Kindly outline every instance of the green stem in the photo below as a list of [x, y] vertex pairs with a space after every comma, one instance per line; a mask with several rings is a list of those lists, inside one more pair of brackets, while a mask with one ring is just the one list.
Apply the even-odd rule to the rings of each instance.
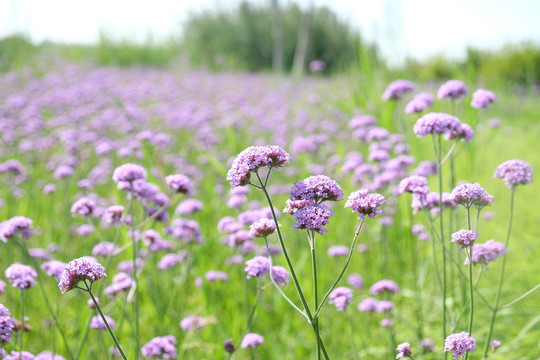
[[88, 285], [87, 281], [85, 280], [84, 279], [84, 283], [86, 287], [87, 288], [83, 291], [87, 291], [90, 295], [95, 306], [107, 328], [108, 331], [115, 344], [121, 355], [124, 360], [127, 360], [127, 358], [115, 335], [113, 331], [110, 327], [98, 303], [93, 294], [91, 289], [91, 285]]
[[[319, 305], [318, 298], [318, 287], [317, 276], [316, 253], [316, 248], [314, 232], [313, 230], [310, 237], [310, 231], [307, 229], [308, 237], [311, 249], [312, 271], [313, 282], [314, 296], [314, 308], [317, 309]], [[320, 340], [319, 323], [318, 318], [314, 320], [315, 330], [317, 338], [317, 359], [321, 360], [320, 359], [321, 354], [320, 345], [319, 338]]]
[[470, 311], [469, 324], [468, 331], [470, 336], [472, 336], [472, 330], [474, 311], [474, 300], [473, 279], [473, 269], [472, 271], [473, 263], [472, 259], [473, 253], [473, 248], [471, 245], [468, 249], [468, 253], [467, 255], [469, 258], [469, 279], [470, 301]]
[[[500, 273], [495, 301], [492, 311], [492, 315], [488, 334], [486, 338], [483, 357], [486, 358], [490, 347], [490, 342], [492, 335], [497, 312], [500, 310], [499, 306], [500, 298], [504, 276], [505, 269], [507, 257], [509, 255], [503, 256], [503, 260]], [[513, 217], [514, 207], [514, 203], [515, 187], [511, 190], [510, 212], [507, 233], [505, 242], [505, 246], [508, 251], [508, 245], [511, 232]]]
[[20, 345], [19, 350], [22, 355], [23, 347], [23, 336], [25, 329], [24, 307], [24, 289], [20, 291], [20, 305], [21, 319], [20, 338]]
[[540, 289], [540, 283], [533, 288], [528, 291], [519, 297], [512, 301], [500, 307], [499, 310], [501, 310], [509, 307], [522, 300], [539, 289]]
[[134, 287], [134, 298], [135, 326], [135, 338], [134, 347], [135, 359], [139, 359], [139, 352], [140, 348], [139, 339], [139, 334], [140, 330], [139, 323], [140, 308], [139, 297], [139, 277], [137, 273], [137, 269], [136, 262], [138, 254], [137, 253], [137, 243], [136, 245], [134, 230], [135, 228], [133, 224], [135, 222], [133, 210], [133, 198], [134, 196], [133, 191], [131, 189], [129, 199], [129, 214], [131, 218], [130, 230], [130, 234], [132, 247], [132, 259]]

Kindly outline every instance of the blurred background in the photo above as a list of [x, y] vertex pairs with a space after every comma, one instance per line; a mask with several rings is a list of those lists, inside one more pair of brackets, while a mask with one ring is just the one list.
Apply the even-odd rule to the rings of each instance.
[[364, 68], [365, 72], [374, 70], [387, 71], [419, 79], [484, 78], [535, 86], [540, 76], [540, 28], [537, 24], [540, 2], [532, 0], [496, 1], [483, 0], [467, 1], [394, 0], [366, 1], [332, 0], [268, 0], [250, 1], [228, 0], [155, 0], [151, 2], [120, 0], [95, 0], [92, 5], [66, 0], [43, 1], [37, 0], [2, 0], [0, 4], [0, 70], [8, 71], [18, 67], [29, 66], [41, 56], [61, 56], [73, 61], [90, 61], [100, 65], [131, 66], [135, 65], [204, 67], [213, 70], [270, 71], [300, 75], [309, 70], [309, 64], [314, 60], [325, 62], [324, 74], [343, 72], [353, 68]]

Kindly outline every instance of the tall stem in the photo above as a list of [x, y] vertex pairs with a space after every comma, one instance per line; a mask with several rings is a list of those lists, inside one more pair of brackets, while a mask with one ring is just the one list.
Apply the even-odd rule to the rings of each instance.
[[130, 230], [130, 234], [132, 247], [132, 261], [133, 271], [132, 269], [134, 284], [134, 295], [135, 329], [135, 340], [134, 347], [135, 359], [139, 359], [139, 352], [140, 348], [139, 339], [139, 314], [140, 310], [139, 297], [139, 285], [136, 262], [138, 256], [137, 251], [137, 243], [136, 245], [134, 230], [135, 228], [133, 224], [135, 222], [133, 210], [133, 191], [131, 188], [129, 199], [129, 214], [131, 218]]
[[[312, 231], [310, 237], [310, 231], [307, 229], [309, 241], [311, 249], [312, 271], [313, 282], [314, 296], [314, 309], [317, 309], [319, 305], [318, 298], [318, 286], [317, 277], [316, 254], [316, 248], [314, 232]], [[314, 321], [315, 330], [317, 338], [317, 359], [320, 359], [321, 354], [319, 338], [320, 338], [319, 325], [318, 317]]]
[[84, 283], [86, 287], [86, 290], [90, 295], [95, 307], [99, 313], [102, 319], [105, 324], [108, 331], [115, 344], [121, 355], [124, 360], [127, 360], [127, 358], [115, 335], [113, 331], [109, 325], [98, 303], [93, 294], [91, 289], [91, 285], [88, 285], [87, 281], [85, 280], [84, 279]]
[[[492, 315], [488, 334], [486, 338], [483, 357], [487, 359], [487, 354], [490, 346], [490, 342], [492, 335], [497, 312], [498, 312], [501, 292], [503, 282], [506, 263], [507, 257], [509, 255], [503, 256], [503, 260], [500, 273], [495, 301], [492, 311]], [[515, 187], [511, 190], [510, 212], [506, 238], [505, 242], [505, 246], [508, 251], [508, 245], [511, 232], [513, 218], [514, 204]]]
[[20, 291], [20, 307], [21, 319], [20, 338], [20, 354], [22, 354], [23, 348], [23, 336], [25, 329], [24, 307], [24, 306], [24, 289]]

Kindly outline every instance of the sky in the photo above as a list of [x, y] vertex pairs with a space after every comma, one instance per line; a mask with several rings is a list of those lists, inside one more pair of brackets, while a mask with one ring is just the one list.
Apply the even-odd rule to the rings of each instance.
[[[305, 9], [312, 3], [331, 7], [345, 20], [360, 30], [364, 38], [378, 43], [385, 58], [390, 61], [401, 62], [407, 57], [421, 60], [434, 55], [440, 55], [456, 59], [463, 58], [468, 45], [483, 49], [497, 49], [506, 44], [514, 44], [524, 41], [533, 41], [540, 44], [540, 29], [538, 17], [540, 13], [540, 0], [371, 0], [295, 0]], [[16, 32], [24, 33], [37, 43], [47, 40], [58, 42], [91, 44], [98, 41], [100, 30], [121, 39], [144, 41], [150, 35], [157, 40], [181, 35], [181, 25], [191, 11], [206, 9], [225, 9], [234, 7], [238, 0], [95, 0], [90, 3], [73, 0], [0, 0], [0, 38]], [[285, 5], [292, 0], [279, 0], [280, 4]]]

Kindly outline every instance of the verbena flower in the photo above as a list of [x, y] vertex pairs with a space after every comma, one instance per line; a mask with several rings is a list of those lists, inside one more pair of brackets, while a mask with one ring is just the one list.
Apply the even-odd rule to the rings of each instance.
[[352, 289], [345, 287], [338, 287], [331, 292], [329, 296], [329, 303], [335, 305], [338, 311], [343, 311], [351, 301], [353, 294]]
[[112, 178], [115, 183], [124, 182], [132, 182], [136, 180], [143, 179], [147, 179], [147, 173], [145, 169], [141, 166], [136, 164], [130, 163], [125, 164], [118, 167], [114, 170]]
[[466, 183], [457, 186], [453, 189], [448, 199], [452, 201], [458, 205], [462, 205], [466, 208], [469, 208], [473, 206], [480, 208], [490, 205], [494, 201], [494, 197], [490, 195], [477, 183], [472, 184], [470, 183]]
[[366, 216], [372, 219], [377, 215], [384, 212], [378, 208], [383, 205], [386, 201], [384, 196], [380, 194], [376, 193], [368, 193], [368, 189], [363, 189], [358, 191], [357, 191], [350, 194], [344, 207], [350, 208], [354, 212], [358, 212], [358, 220], [364, 220]]
[[95, 256], [102, 256], [106, 257], [108, 256], [112, 256], [114, 253], [118, 248], [114, 243], [110, 242], [101, 242], [99, 243], [93, 247], [92, 251], [92, 255]]
[[483, 109], [487, 108], [490, 103], [493, 103], [497, 101], [497, 96], [491, 91], [483, 89], [477, 89], [473, 94], [472, 99], [471, 106], [478, 109]]
[[65, 360], [65, 358], [60, 355], [56, 354], [55, 353], [53, 357], [53, 353], [50, 351], [46, 350], [41, 352], [35, 356], [34, 360]]
[[203, 210], [203, 203], [196, 199], [186, 199], [177, 206], [175, 210], [175, 214], [182, 215], [187, 215]]
[[46, 262], [45, 262], [41, 265], [41, 269], [48, 275], [53, 277], [57, 282], [60, 278], [67, 264], [61, 261], [55, 260], [51, 260]]
[[32, 220], [26, 217], [22, 216], [16, 216], [0, 223], [0, 240], [4, 242], [18, 234], [20, 234], [24, 238], [29, 238], [32, 234]]
[[393, 99], [394, 100], [400, 99], [405, 93], [409, 92], [414, 91], [416, 87], [413, 82], [407, 80], [399, 79], [389, 84], [382, 95], [382, 99], [386, 101]]
[[263, 343], [264, 339], [264, 337], [256, 333], [249, 333], [244, 336], [244, 337], [241, 343], [241, 348], [253, 348]]
[[534, 172], [531, 166], [526, 162], [518, 159], [514, 159], [505, 162], [499, 165], [496, 169], [494, 176], [495, 178], [499, 178], [503, 180], [509, 188], [514, 188], [518, 185], [523, 185], [531, 183], [533, 181], [532, 176]]
[[107, 286], [104, 290], [104, 293], [110, 297], [113, 297], [120, 293], [125, 292], [131, 288], [134, 282], [129, 274], [123, 272], [119, 272], [113, 277], [111, 285]]
[[247, 274], [248, 279], [255, 277], [262, 279], [264, 275], [270, 271], [270, 263], [267, 257], [259, 256], [255, 256], [255, 257], [245, 262], [246, 266], [245, 270]]
[[452, 242], [460, 246], [458, 250], [458, 252], [467, 247], [473, 246], [473, 245], [475, 241], [478, 237], [478, 233], [472, 230], [468, 230], [462, 229], [457, 232], [453, 233], [451, 237], [452, 237], [451, 242]]
[[416, 194], [426, 195], [429, 191], [429, 187], [427, 183], [427, 179], [425, 177], [417, 175], [412, 175], [401, 180], [399, 186], [399, 193], [403, 193], [408, 192]]
[[230, 339], [226, 339], [223, 343], [224, 343], [224, 349], [226, 352], [230, 354], [236, 351], [236, 348], [234, 344], [233, 343], [232, 338], [228, 338]]
[[491, 341], [490, 345], [493, 353], [494, 352], [495, 352], [497, 348], [501, 345], [501, 341], [497, 340], [492, 340], [494, 341]]
[[97, 262], [92, 260], [87, 257], [81, 257], [73, 260], [68, 263], [61, 277], [58, 285], [62, 293], [64, 293], [73, 289], [77, 286], [80, 281], [88, 280], [91, 283], [106, 276], [103, 266]]
[[9, 310], [2, 304], [0, 304], [0, 344], [5, 344], [11, 342], [12, 337], [12, 333], [15, 326], [15, 321], [11, 317]]
[[462, 81], [458, 80], [448, 80], [446, 83], [442, 84], [438, 90], [437, 95], [438, 99], [456, 99], [464, 97], [467, 93], [468, 89], [466, 85]]
[[418, 94], [406, 105], [405, 110], [406, 113], [411, 114], [418, 112], [421, 112], [425, 110], [432, 104], [434, 100], [432, 95], [428, 93], [423, 92]]
[[194, 187], [190, 179], [186, 176], [182, 174], [174, 174], [165, 177], [166, 183], [174, 190], [178, 193], [181, 193], [189, 196], [194, 193]]
[[302, 229], [313, 230], [322, 235], [328, 230], [324, 227], [329, 223], [329, 220], [334, 214], [326, 205], [322, 204], [316, 205], [310, 205], [296, 211], [293, 215], [294, 222], [293, 223], [293, 229]]
[[364, 283], [363, 277], [359, 274], [355, 273], [353, 273], [349, 275], [347, 279], [347, 283], [351, 286], [356, 289], [360, 289], [363, 287]]
[[394, 307], [394, 303], [391, 301], [386, 300], [382, 300], [377, 303], [375, 310], [376, 312], [381, 313], [387, 312], [393, 309]]
[[341, 256], [347, 256], [349, 252], [349, 248], [345, 246], [341, 245], [336, 245], [330, 247], [327, 252], [328, 256], [332, 257]]
[[387, 291], [392, 293], [396, 293], [400, 291], [400, 289], [396, 282], [395, 282], [391, 280], [385, 279], [377, 282], [370, 287], [370, 293], [373, 294], [378, 294]]
[[396, 355], [396, 359], [404, 358], [408, 357], [411, 358], [412, 354], [411, 347], [410, 343], [406, 342], [398, 345], [396, 349], [399, 353]]
[[229, 277], [227, 273], [223, 271], [210, 270], [205, 273], [205, 277], [207, 281], [211, 282], [220, 281], [226, 281], [230, 278]]
[[161, 359], [165, 360], [171, 359], [175, 359], [178, 357], [176, 347], [177, 341], [175, 337], [171, 335], [160, 337], [156, 337], [151, 340], [147, 343], [141, 348], [141, 352], [144, 357], [151, 359]]
[[272, 266], [272, 278], [273, 276], [275, 282], [279, 285], [284, 285], [288, 284], [289, 280], [289, 273], [284, 267], [280, 266]]
[[227, 178], [230, 182], [232, 187], [243, 186], [247, 185], [250, 181], [251, 172], [256, 172], [262, 167], [267, 167], [271, 168], [284, 166], [290, 162], [290, 155], [277, 145], [269, 145], [267, 146], [253, 146], [249, 147], [240, 153], [234, 160], [230, 170], [228, 171]]
[[[101, 316], [97, 315], [92, 317], [89, 326], [90, 328], [100, 330], [105, 330], [107, 329], [106, 325]], [[104, 315], [106, 320], [109, 325], [111, 329], [115, 329], [116, 325], [115, 321], [109, 316], [108, 315]]]
[[447, 336], [445, 340], [444, 352], [453, 351], [453, 359], [456, 360], [461, 356], [464, 356], [466, 352], [473, 352], [477, 347], [476, 340], [470, 336], [468, 332], [462, 332]]
[[303, 208], [311, 204], [313, 202], [310, 200], [294, 200], [288, 199], [286, 202], [286, 206], [283, 212], [292, 215], [298, 210]]
[[454, 129], [450, 131], [445, 134], [445, 139], [449, 140], [454, 139], [460, 139], [464, 141], [471, 142], [473, 138], [475, 133], [471, 126], [467, 124], [462, 123]]
[[[480, 263], [486, 265], [490, 262], [494, 261], [498, 258], [502, 256], [506, 255], [506, 248], [504, 244], [493, 240], [489, 240], [485, 243], [478, 243], [473, 245], [472, 259], [473, 265]], [[464, 264], [467, 265], [469, 262], [468, 256], [465, 260]]]
[[377, 307], [378, 302], [380, 302], [376, 299], [371, 297], [369, 297], [361, 301], [358, 305], [358, 310], [362, 312], [368, 312], [375, 311]]
[[255, 222], [251, 224], [249, 233], [251, 237], [266, 237], [276, 231], [275, 223], [273, 219], [263, 218], [264, 219], [260, 219]]
[[204, 317], [193, 315], [191, 315], [186, 317], [181, 320], [179, 325], [182, 330], [185, 331], [200, 331], [206, 324], [206, 320]]
[[18, 263], [14, 263], [8, 267], [5, 271], [5, 275], [8, 280], [12, 285], [14, 287], [16, 287], [20, 290], [25, 290], [30, 288], [36, 285], [36, 278], [38, 274], [32, 267]]
[[425, 136], [429, 134], [448, 134], [457, 131], [461, 130], [461, 122], [455, 117], [451, 115], [444, 113], [428, 113], [417, 120], [413, 128], [414, 133], [420, 138]]
[[311, 176], [293, 185], [290, 192], [290, 200], [310, 200], [316, 203], [319, 203], [323, 201], [338, 201], [343, 200], [343, 192], [340, 186], [335, 181], [324, 175], [318, 175], [314, 176]]

